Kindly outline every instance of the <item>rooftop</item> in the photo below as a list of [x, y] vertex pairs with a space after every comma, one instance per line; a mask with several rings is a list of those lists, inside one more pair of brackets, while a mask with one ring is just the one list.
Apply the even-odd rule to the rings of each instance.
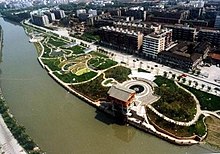
[[119, 100], [123, 101], [127, 101], [130, 97], [130, 95], [136, 93], [135, 91], [127, 88], [123, 86], [116, 84], [118, 85], [114, 85], [109, 89], [108, 94], [110, 97], [113, 97]]

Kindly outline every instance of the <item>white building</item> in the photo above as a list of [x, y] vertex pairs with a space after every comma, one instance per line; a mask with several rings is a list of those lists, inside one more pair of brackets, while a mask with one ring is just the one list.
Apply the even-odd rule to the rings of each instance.
[[90, 14], [92, 14], [92, 16], [97, 16], [97, 10], [89, 9], [88, 12]]
[[145, 56], [151, 59], [157, 59], [157, 57], [158, 53], [171, 47], [173, 43], [172, 40], [172, 29], [165, 28], [163, 29], [158, 30], [160, 31], [155, 31], [155, 32], [148, 35], [144, 37], [143, 42], [143, 52]]
[[85, 14], [86, 12], [86, 10], [84, 9], [80, 9], [76, 11], [77, 18], [78, 16], [79, 18], [79, 14]]
[[220, 29], [220, 15], [217, 15], [215, 20], [215, 24], [214, 27], [218, 29]]
[[149, 34], [151, 35], [144, 36], [143, 43], [143, 52], [146, 58], [147, 57], [153, 59], [157, 59], [157, 57], [158, 53], [164, 50], [165, 50], [165, 36], [161, 35], [153, 34]]
[[205, 2], [201, 0], [197, 1], [190, 1], [188, 5], [196, 8], [197, 7], [201, 8], [204, 7]]

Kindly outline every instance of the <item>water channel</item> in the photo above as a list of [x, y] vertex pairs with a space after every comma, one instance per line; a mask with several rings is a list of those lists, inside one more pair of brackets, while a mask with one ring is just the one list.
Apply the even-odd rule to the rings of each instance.
[[211, 151], [197, 145], [186, 147], [182, 147], [171, 144], [150, 134], [138, 130], [129, 126], [122, 126], [115, 124], [114, 120], [89, 105], [68, 92], [54, 81], [40, 65], [37, 60], [37, 53], [33, 44], [28, 42], [29, 38], [25, 33], [22, 27], [5, 21], [1, 17], [0, 22], [4, 32], [4, 40], [2, 54], [2, 61], [0, 65], [0, 82], [2, 90], [11, 111], [20, 123], [25, 126], [27, 132], [43, 150], [50, 154], [94, 153], [148, 153], [152, 154], [165, 153], [183, 153], [181, 154], [188, 153], [194, 154], [199, 153], [207, 153]]

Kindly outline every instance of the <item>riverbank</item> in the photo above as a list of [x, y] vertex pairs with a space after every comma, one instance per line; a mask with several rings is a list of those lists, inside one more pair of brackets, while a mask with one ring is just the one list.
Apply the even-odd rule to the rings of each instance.
[[17, 121], [10, 112], [8, 108], [1, 90], [1, 87], [0, 89], [0, 135], [0, 143], [1, 151], [2, 153], [19, 154], [25, 154], [29, 153], [42, 154], [44, 153], [32, 139], [26, 134], [25, 129], [23, 126], [19, 125]]
[[[3, 96], [1, 88], [0, 89], [0, 136], [0, 149], [1, 153], [7, 153], [14, 154], [14, 153], [18, 154], [18, 153], [22, 154], [33, 153], [40, 154], [44, 153], [33, 141], [30, 137], [26, 134], [25, 129], [23, 126], [19, 125], [17, 121], [10, 112]], [[3, 30], [1, 26], [0, 27], [0, 53], [2, 54], [3, 38]], [[2, 59], [2, 56], [1, 54], [0, 56]]]
[[[48, 66], [43, 63], [41, 57], [42, 59], [43, 54], [45, 53], [43, 45], [42, 45], [40, 41], [39, 43], [42, 48], [42, 51], [38, 51], [38, 53], [41, 53], [39, 57], [38, 56], [38, 60], [42, 67], [46, 69], [49, 75], [58, 83], [70, 92], [74, 94], [76, 96], [87, 102], [89, 104], [109, 114], [113, 115], [113, 112], [105, 107], [101, 105], [99, 101], [93, 101], [85, 95], [80, 93], [76, 91], [70, 86], [72, 84], [68, 84], [59, 79], [56, 75], [53, 74], [54, 70], [53, 72]], [[156, 131], [153, 127], [153, 126], [149, 124], [147, 125], [151, 127], [144, 126], [146, 125], [144, 124], [140, 127], [140, 123], [141, 122], [136, 119], [132, 119], [132, 118], [127, 121], [132, 125], [135, 125], [135, 127], [138, 127], [147, 132], [153, 133], [154, 135], [158, 136], [163, 139], [167, 140], [173, 143], [180, 145], [190, 145], [195, 144], [200, 142], [192, 139], [178, 139], [174, 137], [172, 137], [166, 134], [161, 133], [160, 131]], [[39, 48], [36, 49], [39, 50]]]

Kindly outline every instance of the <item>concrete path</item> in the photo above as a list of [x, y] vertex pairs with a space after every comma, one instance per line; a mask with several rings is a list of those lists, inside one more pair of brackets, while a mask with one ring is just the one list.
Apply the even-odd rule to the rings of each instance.
[[4, 121], [1, 115], [0, 116], [0, 147], [1, 147], [0, 151], [1, 153], [10, 154], [27, 154], [24, 150], [18, 143], [16, 139], [14, 138]]

